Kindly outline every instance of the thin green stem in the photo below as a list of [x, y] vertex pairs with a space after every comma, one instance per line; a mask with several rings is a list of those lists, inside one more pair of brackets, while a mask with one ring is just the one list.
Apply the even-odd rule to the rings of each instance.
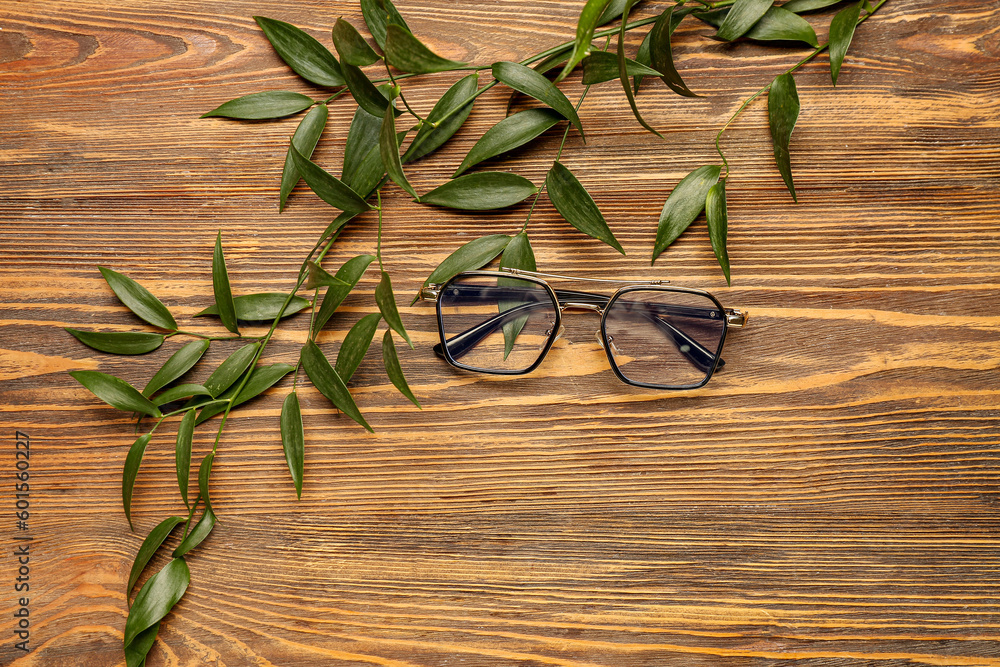
[[[433, 127], [437, 127], [460, 111], [467, 105], [472, 102], [478, 97], [499, 83], [500, 82], [495, 79], [488, 84], [451, 109], [434, 123], [428, 123]], [[409, 147], [407, 151], [414, 151], [432, 134], [428, 132], [422, 135], [417, 135]]]
[[[494, 79], [457, 105], [436, 121], [433, 125], [437, 126], [453, 116], [478, 97], [498, 84], [498, 80]], [[560, 51], [572, 47], [575, 41], [568, 41], [539, 53], [519, 62], [523, 65], [529, 65]], [[625, 30], [630, 30], [654, 23], [659, 16], [636, 21], [625, 26]], [[621, 28], [615, 28], [596, 32], [593, 38], [608, 37], [618, 32]], [[418, 136], [408, 150], [414, 150], [430, 135], [427, 133], [422, 136]], [[394, 82], [407, 75], [399, 75], [390, 80]], [[476, 68], [480, 70], [491, 69], [493, 65]]]
[[377, 244], [377, 252], [376, 256], [379, 264], [380, 271], [384, 271], [381, 249], [382, 247], [382, 234], [383, 212], [380, 192], [381, 188], [376, 190], [377, 201], [378, 221]]
[[328, 104], [342, 95], [346, 92], [348, 92], [348, 88], [344, 87], [339, 91], [335, 93], [322, 102], [325, 104]]
[[215, 337], [184, 330], [177, 330], [169, 334], [165, 334], [165, 338], [180, 334], [187, 335], [211, 341], [248, 340], [259, 339], [262, 337], [245, 336], [241, 335], [231, 336]]
[[[326, 240], [325, 233], [317, 241], [310, 250], [300, 266], [294, 287], [290, 290], [266, 334], [261, 341], [250, 365], [251, 372], [247, 373], [233, 392], [232, 397], [238, 397], [252, 375], [252, 371], [280, 322], [282, 315], [296, 293], [306, 279], [309, 261]], [[233, 400], [229, 400], [223, 415], [213, 442], [212, 451], [213, 456], [217, 452], [217, 448], [230, 413], [233, 407]]]
[[398, 94], [400, 99], [409, 113], [417, 119], [421, 125], [426, 122], [422, 116], [421, 116], [410, 106], [402, 92], [401, 88], [397, 83], [390, 70], [388, 63], [383, 60], [389, 81], [393, 84], [394, 91]]
[[[557, 162], [561, 159], [561, 155], [563, 151], [568, 135], [571, 126], [568, 122], [559, 146], [555, 160]], [[589, 85], [585, 90], [583, 95], [580, 101], [582, 102], [589, 88]], [[579, 109], [579, 103], [576, 108]]]
[[[545, 190], [546, 186], [544, 182], [535, 195], [525, 221], [522, 226], [520, 233], [524, 233], [527, 227], [537, 203], [541, 195]], [[571, 125], [567, 122], [554, 162], [559, 162], [565, 145]], [[576, 112], [579, 110], [591, 87], [590, 85], [585, 87], [583, 92], [575, 107]], [[605, 50], [610, 39], [610, 36], [605, 45]]]
[[210, 405], [227, 402], [230, 400], [228, 399], [217, 399], [193, 406], [179, 408], [179, 409], [163, 414], [163, 419], [180, 414], [184, 413], [192, 409], [201, 408]]
[[[573, 47], [575, 40], [571, 40], [545, 50], [520, 62], [520, 64], [529, 65], [555, 54]], [[654, 23], [659, 17], [658, 15], [629, 23], [624, 26], [626, 31]], [[595, 32], [593, 38], [607, 37], [617, 33], [621, 30], [621, 26], [617, 27]]]
[[[769, 90], [772, 83], [768, 83], [743, 102], [737, 110], [717, 133], [715, 140], [715, 148], [723, 161], [725, 172], [724, 181], [729, 175], [730, 171], [729, 164], [721, 148], [720, 143], [722, 135], [746, 108], [753, 101]], [[783, 74], [791, 74], [810, 62], [829, 48], [829, 42], [825, 42], [814, 49], [811, 53], [784, 72]], [[856, 25], [860, 25], [882, 7], [889, 0], [880, 0], [871, 10], [858, 20]], [[713, 3], [721, 6], [725, 3]]]
[[185, 528], [181, 540], [182, 543], [188, 535], [191, 523], [192, 520], [197, 507], [201, 500], [201, 494], [199, 493], [192, 504], [190, 505], [187, 519], [185, 522]]
[[[310, 340], [315, 340], [314, 326], [320, 287], [316, 287], [314, 291], [311, 308], [309, 325], [307, 333], [307, 342]], [[297, 362], [293, 373], [292, 392], [296, 391], [298, 374], [301, 366], [301, 361]], [[334, 239], [337, 238], [335, 234]]]

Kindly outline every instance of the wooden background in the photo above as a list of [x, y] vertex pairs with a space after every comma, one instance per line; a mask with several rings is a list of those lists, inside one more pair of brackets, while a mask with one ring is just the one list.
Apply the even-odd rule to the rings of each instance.
[[[1000, 326], [997, 266], [1000, 259], [1000, 5], [994, 0], [892, 0], [858, 32], [837, 88], [830, 86], [826, 55], [797, 76], [803, 111], [791, 145], [800, 203], [793, 205], [772, 162], [764, 104], [755, 104], [727, 135], [733, 288], [726, 288], [700, 221], [650, 268], [657, 215], [669, 190], [688, 170], [716, 161], [711, 139], [741, 101], [805, 52], [755, 45], [724, 46], [706, 39], [709, 29], [686, 21], [675, 38], [680, 69], [702, 99], [683, 100], [656, 83], [639, 100], [665, 143], [640, 130], [614, 82], [595, 87], [581, 110], [590, 142], [572, 133], [563, 161], [587, 184], [628, 253], [628, 258], [571, 230], [543, 198], [528, 229], [542, 270], [602, 276], [669, 277], [675, 284], [705, 288], [751, 313], [750, 326], [729, 338], [726, 369], [701, 391], [667, 395], [628, 387], [615, 380], [594, 340], [595, 317], [577, 314], [543, 366], [528, 378], [501, 380], [457, 372], [434, 357], [431, 306], [401, 309], [419, 348], [401, 354], [422, 412], [392, 391], [372, 353], [351, 386], [376, 435], [364, 433], [310, 388], [303, 393], [307, 443], [305, 492], [297, 503], [281, 452], [276, 419], [290, 380], [237, 413], [221, 443], [211, 491], [221, 524], [189, 559], [193, 584], [164, 625], [148, 665], [1000, 665], [1000, 528], [998, 483]], [[208, 333], [221, 327], [189, 317], [211, 301], [211, 247], [221, 228], [236, 293], [286, 290], [303, 255], [333, 213], [303, 188], [278, 215], [277, 182], [293, 121], [246, 124], [197, 116], [232, 97], [273, 88], [322, 95], [284, 68], [250, 17], [259, 13], [305, 27], [325, 43], [338, 15], [361, 26], [358, 6], [344, 1], [4, 1], [0, 14], [0, 422], [3, 434], [0, 662], [20, 666], [123, 665], [124, 583], [143, 534], [182, 506], [174, 484], [173, 422], [156, 434], [139, 475], [132, 534], [120, 509], [120, 469], [134, 436], [128, 420], [91, 397], [65, 371], [97, 368], [142, 385], [180, 340], [138, 359], [102, 355], [79, 344], [60, 328], [142, 329], [112, 295], [95, 267], [106, 265], [138, 279], [174, 309], [184, 326]], [[570, 37], [581, 2], [399, 0], [411, 28], [441, 54], [479, 64], [519, 59]], [[385, 258], [403, 305], [441, 258], [475, 235], [516, 232], [528, 205], [497, 213], [463, 214], [415, 205], [393, 185], [386, 188]], [[14, 430], [32, 436], [31, 653], [13, 647]], [[480, 134], [500, 118], [506, 95], [498, 88], [482, 98], [466, 127], [442, 153], [407, 169], [419, 192], [443, 182]], [[337, 172], [353, 104], [337, 100], [315, 159]], [[492, 168], [511, 168], [540, 184], [562, 135], [553, 130], [543, 142]], [[373, 309], [371, 273], [321, 340], [331, 356], [349, 324]], [[351, 224], [327, 265], [375, 248], [375, 217]], [[282, 329], [266, 359], [293, 361], [308, 323], [299, 316]], [[442, 74], [410, 89], [412, 101], [425, 112], [454, 77]], [[196, 433], [196, 457], [211, 447], [211, 428]], [[666, 5], [642, 3], [639, 15], [652, 15]]]

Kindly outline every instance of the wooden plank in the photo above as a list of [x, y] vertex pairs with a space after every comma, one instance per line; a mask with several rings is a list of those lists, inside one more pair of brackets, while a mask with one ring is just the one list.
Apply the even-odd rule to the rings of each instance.
[[[996, 78], [1000, 2], [891, 0], [859, 30], [835, 89], [822, 57], [796, 76], [803, 111], [791, 143], [799, 205], [791, 202], [771, 157], [764, 104], [753, 105], [722, 141], [734, 171], [728, 186], [734, 285], [726, 288], [700, 221], [650, 267], [657, 216], [671, 187], [692, 168], [718, 161], [711, 141], [741, 101], [786, 68], [799, 52], [770, 46], [716, 44], [702, 25], [684, 22], [675, 39], [679, 68], [701, 99], [681, 99], [655, 83], [638, 96], [642, 111], [667, 141], [642, 132], [613, 82], [594, 87], [580, 110], [589, 142], [571, 132], [563, 161], [589, 188], [629, 256], [578, 235], [543, 197], [528, 229], [541, 270], [598, 277], [669, 278], [751, 311], [750, 325], [727, 340], [725, 369], [702, 390], [669, 394], [627, 387], [614, 378], [594, 337], [595, 317], [567, 313], [566, 332], [536, 373], [512, 380], [452, 370], [430, 352], [437, 335], [432, 306], [404, 305], [439, 261], [476, 235], [517, 232], [530, 205], [475, 215], [420, 206], [391, 184], [385, 190], [384, 256], [416, 351], [399, 350], [422, 411], [394, 392], [373, 352], [350, 387], [376, 434], [367, 435], [308, 385], [300, 388], [307, 442], [304, 492], [298, 502], [281, 452], [276, 422], [290, 379], [236, 413], [221, 440], [211, 489], [220, 524], [190, 557], [192, 587], [165, 623], [148, 665], [905, 665], [999, 665], [997, 471], [1000, 318], [995, 311], [1000, 253], [1000, 79]], [[164, 517], [183, 511], [174, 477], [173, 420], [157, 431], [135, 486], [133, 535], [122, 516], [119, 471], [134, 435], [131, 421], [89, 396], [65, 371], [97, 369], [142, 385], [182, 340], [143, 357], [117, 358], [86, 349], [60, 327], [132, 331], [142, 326], [108, 291], [95, 266], [109, 266], [143, 282], [194, 332], [221, 336], [219, 324], [191, 317], [211, 302], [211, 253], [220, 228], [236, 292], [287, 291], [306, 252], [333, 214], [301, 185], [279, 216], [276, 195], [285, 148], [296, 121], [246, 124], [198, 116], [230, 98], [270, 88], [322, 94], [287, 71], [250, 18], [259, 13], [303, 26], [324, 43], [337, 16], [361, 25], [354, 3], [75, 2], [7, 4], [0, 33], [0, 304], [0, 427], [9, 446], [4, 468], [5, 544], [30, 535], [30, 653], [16, 649], [17, 563], [4, 558], [0, 662], [13, 665], [123, 664], [124, 584], [142, 536]], [[398, 2], [415, 33], [443, 56], [479, 64], [523, 57], [571, 37], [580, 2]], [[503, 115], [506, 92], [484, 94], [464, 129], [439, 153], [406, 169], [420, 193], [444, 182], [477, 138]], [[542, 181], [562, 136], [555, 128], [532, 148], [486, 165]], [[30, 530], [16, 528], [14, 431], [32, 438]], [[370, 274], [319, 339], [331, 357], [353, 321], [375, 309]], [[336, 173], [354, 106], [340, 98], [314, 159]], [[327, 268], [375, 247], [376, 216], [353, 222], [328, 256]], [[294, 362], [309, 324], [301, 314], [278, 332], [265, 360]], [[455, 76], [443, 74], [406, 89], [410, 104], [426, 112]], [[211, 449], [214, 431], [206, 424], [194, 436], [196, 461]], [[196, 379], [235, 348], [219, 341]]]

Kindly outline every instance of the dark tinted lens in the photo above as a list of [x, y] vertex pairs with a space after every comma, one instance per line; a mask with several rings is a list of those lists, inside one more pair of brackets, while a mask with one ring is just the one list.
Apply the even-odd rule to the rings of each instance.
[[444, 288], [438, 298], [442, 329], [451, 358], [463, 367], [489, 372], [512, 373], [525, 372], [537, 362], [547, 348], [556, 323], [558, 310], [548, 290], [542, 285], [523, 279], [508, 277], [460, 275]]
[[725, 330], [725, 315], [713, 300], [703, 295], [663, 290], [636, 290], [623, 293], [609, 305], [604, 327], [611, 358], [623, 376], [632, 382], [657, 386], [680, 387], [699, 385], [707, 379], [720, 353]]

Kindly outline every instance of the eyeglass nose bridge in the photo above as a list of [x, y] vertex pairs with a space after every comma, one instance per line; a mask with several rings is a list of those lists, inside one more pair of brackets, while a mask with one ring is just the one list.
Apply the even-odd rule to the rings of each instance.
[[[567, 309], [574, 309], [587, 310], [603, 316], [604, 312], [604, 308], [593, 303], [577, 302], [560, 303], [559, 308], [560, 314], [564, 313]], [[559, 330], [552, 342], [559, 339], [564, 332], [564, 325], [560, 324]], [[602, 348], [604, 347], [599, 330], [597, 336]]]
[[[568, 301], [564, 303], [560, 303], [559, 307], [560, 315], [568, 309], [575, 309], [591, 311], [603, 317], [605, 308], [593, 303]], [[560, 324], [559, 330], [552, 342], [559, 339], [564, 332], [564, 325]], [[601, 347], [604, 348], [604, 343], [600, 331], [597, 331], [596, 336]]]
[[592, 303], [570, 302], [560, 304], [559, 309], [561, 313], [568, 309], [579, 309], [588, 310], [603, 315], [604, 311], [604, 308]]

